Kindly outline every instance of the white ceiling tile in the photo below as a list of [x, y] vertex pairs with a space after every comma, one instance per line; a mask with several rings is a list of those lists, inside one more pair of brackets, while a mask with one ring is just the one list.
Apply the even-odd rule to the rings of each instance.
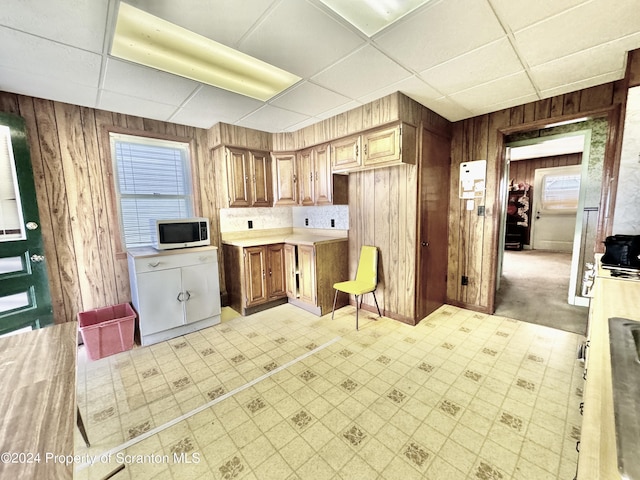
[[375, 38], [375, 43], [396, 60], [417, 72], [422, 71], [503, 37], [505, 33], [486, 0], [469, 2], [468, 0], [448, 0], [429, 4], [423, 9], [392, 26]]
[[113, 92], [102, 90], [97, 108], [105, 110], [165, 121], [173, 115], [176, 110], [175, 106], [135, 97], [128, 96]]
[[229, 118], [214, 111], [199, 109], [180, 108], [171, 116], [167, 120], [173, 123], [188, 125], [200, 128], [208, 129], [217, 123], [224, 122], [222, 123], [232, 124], [236, 122], [237, 118]]
[[102, 59], [100, 55], [50, 41], [0, 26], [0, 67], [10, 67], [22, 71], [26, 74], [49, 76], [56, 79], [65, 80], [78, 84], [94, 87], [98, 86]]
[[447, 95], [508, 75], [515, 73], [524, 69], [516, 54], [507, 38], [503, 38], [427, 70], [420, 72], [420, 76], [430, 85], [443, 94]]
[[289, 90], [269, 103], [272, 105], [307, 115], [314, 116], [348, 103], [351, 99], [309, 82], [301, 82]]
[[108, 1], [77, 1], [3, 0], [0, 12], [0, 25], [4, 25], [15, 29], [29, 32], [35, 35], [97, 53], [102, 53], [104, 41], [104, 31], [108, 13]]
[[430, 100], [426, 103], [421, 102], [420, 97], [416, 97], [412, 95], [407, 95], [411, 98], [426, 106], [434, 112], [451, 121], [458, 121], [473, 116], [472, 112], [464, 107], [460, 104], [447, 97], [442, 97], [434, 100]]
[[637, 0], [593, 0], [580, 6], [519, 31], [515, 35], [518, 50], [528, 65], [533, 66], [548, 62], [556, 58], [563, 57], [640, 31], [640, 6]]
[[626, 39], [605, 44], [545, 63], [530, 69], [533, 81], [539, 90], [549, 90], [566, 85], [570, 85], [583, 80], [607, 74], [612, 74], [621, 79], [624, 75], [626, 64], [626, 56], [619, 53], [625, 50], [624, 45], [620, 45], [621, 42], [629, 43], [640, 42], [640, 33], [626, 38]]
[[579, 80], [579, 81], [570, 84], [566, 84], [553, 88], [540, 91], [541, 98], [547, 98], [580, 90], [588, 88], [618, 80], [620, 80], [621, 76], [618, 72], [610, 72], [601, 75]]
[[372, 92], [411, 76], [410, 72], [398, 65], [371, 45], [367, 45], [312, 78], [314, 82], [354, 99], [358, 99]]
[[364, 43], [363, 39], [316, 7], [303, 0], [282, 0], [240, 44], [240, 49], [248, 54], [302, 77], [309, 77], [325, 68]]
[[227, 123], [234, 123], [250, 113], [259, 109], [265, 104], [261, 101], [207, 85], [203, 85], [183, 106], [186, 110], [195, 112], [200, 110], [204, 115], [207, 112], [214, 116], [219, 116], [226, 119]]
[[15, 69], [3, 66], [0, 78], [0, 90], [5, 91], [11, 91], [19, 94], [83, 106], [95, 108], [98, 91], [97, 87], [76, 84], [64, 79], [56, 78], [49, 75], [35, 75], [31, 73], [27, 73], [20, 69]]
[[155, 0], [128, 0], [129, 4], [170, 22], [229, 46], [235, 47], [242, 37], [267, 10], [276, 0], [243, 0], [240, 8], [237, 0], [192, 0], [187, 3], [174, 1], [166, 2]]
[[496, 103], [483, 105], [472, 109], [472, 116], [481, 115], [521, 105], [539, 100], [541, 97], [534, 93], [533, 93], [522, 96], [514, 97], [509, 99], [503, 100]]
[[350, 101], [350, 102], [337, 108], [323, 112], [320, 114], [316, 115], [316, 119], [327, 119], [353, 109], [360, 107], [363, 103], [356, 101]]
[[512, 31], [518, 30], [586, 2], [591, 0], [537, 0], [532, 2], [531, 0], [489, 0], [501, 20], [505, 22]]
[[309, 117], [301, 114], [282, 109], [269, 105], [265, 106], [254, 112], [242, 119], [242, 124], [247, 127], [272, 133], [285, 131], [294, 125], [298, 124], [308, 119]]
[[487, 105], [501, 104], [504, 102], [508, 102], [513, 99], [525, 96], [536, 95], [534, 88], [525, 72], [521, 72], [473, 87], [449, 96], [452, 100], [470, 110], [475, 111], [482, 108]]
[[129, 96], [158, 101], [162, 103], [179, 106], [197, 89], [200, 83], [182, 77], [110, 57], [107, 61], [102, 86], [106, 90]]

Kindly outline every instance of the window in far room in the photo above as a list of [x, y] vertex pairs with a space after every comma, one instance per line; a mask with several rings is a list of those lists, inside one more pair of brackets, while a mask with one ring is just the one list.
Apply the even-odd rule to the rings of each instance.
[[136, 247], [152, 245], [152, 221], [156, 219], [171, 219], [194, 217], [194, 207], [189, 143], [115, 133], [111, 132], [110, 139], [114, 173], [115, 193], [123, 245], [125, 249]]

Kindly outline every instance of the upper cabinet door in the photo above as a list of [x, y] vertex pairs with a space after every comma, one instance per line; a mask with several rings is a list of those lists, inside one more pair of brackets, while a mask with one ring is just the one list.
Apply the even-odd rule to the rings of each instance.
[[331, 143], [331, 152], [332, 172], [343, 172], [360, 167], [361, 166], [360, 143], [360, 135], [339, 140]]
[[296, 205], [298, 202], [298, 194], [296, 160], [296, 153], [278, 153], [273, 155], [273, 160], [275, 164], [276, 179], [275, 186], [275, 206], [286, 205]]
[[392, 127], [374, 131], [363, 134], [363, 164], [365, 167], [375, 165], [391, 163], [400, 161], [401, 155], [401, 130], [400, 126], [394, 126]]
[[250, 180], [251, 190], [251, 205], [257, 207], [269, 207], [273, 205], [272, 182], [272, 177], [271, 158], [269, 152], [261, 152], [251, 151], [250, 154], [252, 171]]
[[313, 150], [310, 149], [299, 152], [298, 157], [298, 175], [299, 195], [300, 203], [303, 205], [314, 205], [315, 201], [314, 184], [314, 175], [312, 151]]
[[315, 205], [321, 205], [332, 204], [332, 179], [330, 151], [329, 144], [323, 145], [314, 148], [313, 153], [315, 201]]
[[250, 171], [249, 170], [248, 153], [246, 150], [228, 147], [225, 154], [227, 163], [227, 177], [229, 200], [229, 207], [246, 207], [251, 206], [250, 192], [248, 188]]

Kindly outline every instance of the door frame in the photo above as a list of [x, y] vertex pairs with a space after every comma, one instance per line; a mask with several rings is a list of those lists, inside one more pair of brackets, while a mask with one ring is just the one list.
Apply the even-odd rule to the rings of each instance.
[[[579, 136], [583, 136], [583, 145], [581, 167], [581, 177], [579, 199], [576, 213], [572, 252], [569, 288], [567, 295], [567, 300], [570, 305], [589, 306], [589, 300], [576, 295], [578, 280], [579, 262], [580, 264], [585, 199], [588, 174], [588, 167], [591, 150], [591, 129], [583, 129], [570, 132], [557, 134], [525, 140], [506, 143], [505, 150], [514, 147], [533, 145], [544, 141]], [[505, 166], [501, 184], [506, 187], [510, 170], [508, 160], [509, 156], [505, 151]], [[501, 232], [504, 231], [506, 219], [506, 201], [503, 199], [501, 211]], [[502, 276], [502, 268], [504, 253], [504, 247], [499, 253], [499, 270], [498, 275]], [[534, 223], [533, 218], [534, 214], [531, 208], [531, 238], [533, 238]], [[499, 285], [499, 276], [496, 280], [496, 285]]]

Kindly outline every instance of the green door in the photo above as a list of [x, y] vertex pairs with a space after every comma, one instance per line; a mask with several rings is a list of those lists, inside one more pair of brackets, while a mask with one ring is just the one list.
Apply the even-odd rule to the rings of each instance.
[[26, 135], [25, 123], [22, 118], [4, 113], [0, 113], [0, 335], [22, 329], [35, 329], [52, 323], [53, 319], [51, 301], [40, 226], [34, 181]]

